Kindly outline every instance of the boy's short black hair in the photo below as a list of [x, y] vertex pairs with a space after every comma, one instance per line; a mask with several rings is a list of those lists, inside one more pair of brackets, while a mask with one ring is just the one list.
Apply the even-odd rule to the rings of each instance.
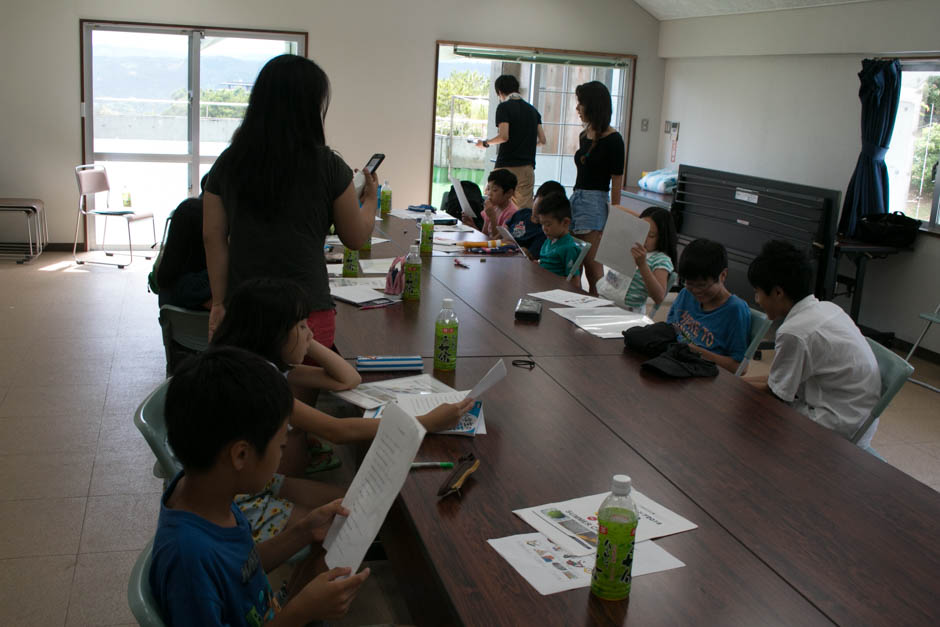
[[539, 217], [543, 216], [552, 218], [560, 222], [566, 218], [571, 219], [571, 210], [570, 203], [566, 196], [562, 193], [555, 192], [541, 198], [539, 206]]
[[689, 243], [682, 252], [679, 261], [678, 272], [683, 280], [702, 280], [709, 279], [718, 280], [721, 273], [728, 267], [727, 251], [721, 243], [706, 239], [698, 239]]
[[494, 84], [495, 91], [499, 94], [509, 95], [518, 92], [520, 87], [519, 81], [514, 75], [500, 75], [495, 81]]
[[505, 192], [515, 189], [518, 183], [516, 175], [509, 171], [504, 169], [494, 169], [489, 175], [487, 180], [497, 185]]
[[775, 286], [779, 286], [791, 301], [796, 303], [812, 293], [813, 266], [807, 255], [790, 242], [778, 240], [772, 240], [765, 243], [759, 255], [753, 260], [748, 269], [748, 279], [751, 285], [769, 294]]
[[285, 378], [266, 360], [245, 350], [231, 347], [219, 347], [210, 349], [185, 361], [177, 370], [169, 384], [165, 401], [164, 412], [169, 444], [186, 471], [204, 472], [212, 468], [220, 452], [228, 444], [238, 440], [247, 440], [261, 456], [289, 414], [293, 405], [293, 396]]
[[537, 198], [543, 198], [548, 195], [554, 193], [566, 194], [564, 186], [557, 181], [550, 180], [541, 184], [537, 190], [535, 196]]

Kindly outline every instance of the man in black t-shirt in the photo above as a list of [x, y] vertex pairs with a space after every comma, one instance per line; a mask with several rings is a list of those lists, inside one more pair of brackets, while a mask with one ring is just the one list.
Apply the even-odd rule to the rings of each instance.
[[496, 110], [495, 117], [498, 133], [494, 138], [477, 141], [477, 146], [486, 148], [490, 145], [499, 145], [495, 169], [506, 169], [515, 175], [518, 182], [513, 200], [518, 208], [531, 208], [533, 203], [534, 174], [536, 146], [546, 144], [546, 138], [542, 127], [540, 114], [532, 105], [523, 100], [519, 92], [519, 83], [517, 78], [511, 75], [501, 75], [496, 79], [494, 86], [500, 102]]

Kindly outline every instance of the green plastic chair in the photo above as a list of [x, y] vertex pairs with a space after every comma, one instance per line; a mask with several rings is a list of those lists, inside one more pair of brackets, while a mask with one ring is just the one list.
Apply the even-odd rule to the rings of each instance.
[[170, 380], [168, 379], [157, 387], [141, 404], [136, 411], [134, 417], [134, 423], [147, 442], [157, 459], [153, 471], [153, 475], [166, 481], [172, 478], [183, 468], [172, 452], [168, 444], [164, 414], [164, 408], [166, 393]]
[[592, 245], [588, 242], [574, 238], [575, 243], [579, 247], [580, 251], [579, 255], [576, 259], [569, 273], [565, 279], [571, 281], [574, 277], [579, 275], [585, 258]]
[[[927, 321], [922, 332], [916, 341], [912, 346], [908, 354], [904, 360], [909, 362], [917, 348], [929, 330], [932, 324], [936, 323], [940, 324], [940, 306], [939, 304], [933, 313], [921, 313], [919, 317]], [[923, 381], [911, 378], [911, 382], [936, 392], [940, 393], [940, 389]]]
[[173, 351], [173, 342], [186, 349], [196, 352], [203, 352], [208, 346], [208, 330], [209, 312], [204, 310], [190, 310], [171, 305], [162, 305], [159, 312], [159, 321], [161, 326], [167, 365], [167, 376], [172, 375], [172, 369], [176, 366]]
[[913, 372], [914, 368], [902, 358], [885, 347], [869, 338], [866, 338], [873, 352], [879, 367], [881, 382], [880, 398], [866, 421], [859, 426], [855, 433], [849, 440], [856, 444], [870, 427], [873, 422], [878, 418]]
[[741, 376], [745, 371], [748, 365], [772, 323], [764, 313], [750, 308], [751, 319], [749, 341], [745, 354], [738, 367], [735, 373], [736, 376]]
[[153, 539], [151, 539], [138, 557], [132, 569], [128, 583], [127, 596], [130, 610], [141, 627], [165, 627], [156, 602], [153, 596], [149, 581], [149, 575], [151, 563]]
[[[667, 280], [665, 293], [668, 294], [676, 284], [678, 280], [678, 273], [674, 271], [669, 273]], [[665, 301], [665, 295], [663, 301], [657, 304], [655, 303], [647, 315], [650, 319], [654, 317]]]

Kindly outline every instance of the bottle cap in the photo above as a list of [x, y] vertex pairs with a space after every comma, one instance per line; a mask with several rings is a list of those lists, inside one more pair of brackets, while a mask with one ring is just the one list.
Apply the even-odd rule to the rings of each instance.
[[432, 214], [432, 212], [430, 209], [426, 209], [424, 213], [425, 217], [433, 215]]
[[453, 299], [449, 298], [444, 298], [442, 302], [442, 308], [445, 309], [453, 309]]
[[611, 490], [614, 495], [628, 495], [631, 489], [631, 478], [627, 475], [619, 474], [613, 476]]
[[414, 253], [417, 254], [420, 252], [419, 247], [419, 245], [413, 244], [411, 245], [410, 246], [410, 253]]

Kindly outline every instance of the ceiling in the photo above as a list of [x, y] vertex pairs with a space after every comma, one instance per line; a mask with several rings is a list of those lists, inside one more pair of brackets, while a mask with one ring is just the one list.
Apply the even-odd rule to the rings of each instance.
[[633, 0], [658, 20], [664, 20], [772, 11], [864, 2], [869, 2], [873, 0]]

